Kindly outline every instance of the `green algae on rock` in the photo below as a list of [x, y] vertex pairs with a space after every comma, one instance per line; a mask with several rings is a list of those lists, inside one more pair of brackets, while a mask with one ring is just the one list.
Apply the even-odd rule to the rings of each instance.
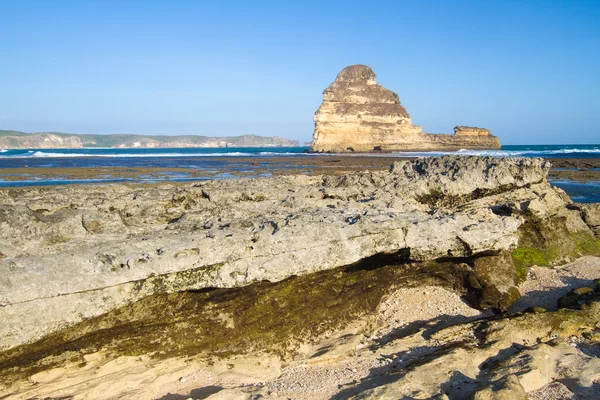
[[158, 359], [178, 357], [220, 357], [257, 352], [268, 352], [284, 358], [293, 357], [300, 344], [313, 341], [325, 334], [358, 323], [368, 329], [371, 317], [385, 295], [399, 287], [440, 286], [453, 290], [462, 295], [475, 306], [501, 308], [508, 303], [504, 296], [496, 291], [490, 292], [490, 280], [501, 279], [502, 272], [495, 277], [492, 271], [481, 272], [481, 264], [490, 265], [498, 258], [506, 261], [506, 256], [481, 255], [469, 259], [445, 260], [430, 263], [412, 262], [401, 257], [378, 257], [345, 267], [287, 279], [277, 283], [264, 282], [241, 288], [186, 291], [149, 296], [129, 305], [88, 320], [31, 344], [20, 346], [0, 353], [0, 374], [5, 384], [69, 362], [82, 362], [84, 355], [101, 351], [114, 357], [148, 355]]

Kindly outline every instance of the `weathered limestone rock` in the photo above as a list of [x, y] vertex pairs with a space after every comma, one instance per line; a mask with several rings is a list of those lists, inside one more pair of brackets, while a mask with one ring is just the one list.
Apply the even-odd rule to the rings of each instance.
[[[0, 192], [3, 206], [0, 212], [0, 320], [0, 348], [7, 348], [34, 340], [70, 325], [153, 294], [211, 287], [236, 287], [267, 280], [272, 281], [351, 264], [378, 254], [404, 252], [410, 260], [430, 260], [442, 257], [467, 257], [484, 252], [509, 251], [517, 246], [524, 217], [515, 212], [507, 214], [494, 210], [498, 203], [528, 204], [543, 197], [538, 212], [556, 216], [555, 208], [568, 213], [566, 201], [544, 180], [549, 166], [540, 159], [483, 159], [475, 157], [442, 157], [433, 159], [398, 162], [389, 172], [356, 173], [340, 177], [316, 177], [298, 176], [200, 183], [184, 187], [161, 186], [147, 189], [114, 186], [11, 190]], [[510, 285], [503, 281], [500, 291], [512, 299]]]
[[[105, 186], [38, 188], [0, 191], [0, 391], [0, 395], [20, 393], [21, 398], [66, 396], [102, 398], [137, 398], [128, 387], [104, 393], [103, 389], [127, 372], [136, 381], [160, 385], [156, 372], [170, 377], [202, 359], [269, 351], [272, 356], [297, 351], [315, 338], [328, 336], [355, 322], [355, 334], [371, 325], [369, 318], [386, 296], [406, 287], [441, 286], [455, 292], [476, 307], [505, 310], [519, 295], [515, 287], [521, 268], [560, 244], [557, 256], [585, 254], [599, 246], [579, 206], [545, 180], [549, 165], [541, 159], [447, 157], [396, 162], [388, 171], [354, 173], [341, 176], [294, 176], [147, 187]], [[554, 341], [555, 337], [597, 341], [598, 288], [579, 289], [568, 309], [492, 318], [446, 329], [444, 324], [400, 338], [391, 334], [375, 346], [381, 357], [395, 356], [401, 373], [369, 374], [361, 383], [341, 389], [340, 398], [458, 398], [521, 395], [563, 378], [571, 391], [589, 396], [600, 374], [598, 359]], [[375, 358], [370, 347], [360, 349], [358, 341], [347, 340], [347, 349]], [[239, 396], [258, 394], [244, 389]]]
[[[273, 282], [286, 278], [349, 265], [382, 253], [413, 261], [467, 257], [513, 250], [521, 240], [520, 229], [535, 203], [536, 220], [573, 219], [573, 229], [589, 230], [576, 211], [566, 208], [571, 203], [561, 190], [552, 188], [545, 180], [549, 165], [540, 159], [501, 159], [470, 157], [443, 157], [395, 163], [389, 172], [364, 172], [337, 177], [299, 176], [208, 182], [179, 187], [166, 185], [148, 188], [118, 186], [41, 188], [1, 191], [0, 229], [0, 348], [8, 348], [35, 340], [73, 324], [136, 301], [150, 295], [205, 288], [233, 288], [267, 280]], [[510, 285], [513, 275], [500, 278], [481, 274], [494, 268], [474, 268], [482, 288], [501, 297], [479, 303], [480, 307], [505, 308], [516, 296]]]
[[600, 204], [596, 203], [597, 204], [584, 204], [580, 205], [582, 212], [583, 218], [586, 223], [595, 234], [596, 236], [600, 238]]
[[311, 150], [318, 152], [357, 152], [419, 150], [456, 150], [462, 148], [486, 148], [495, 149], [500, 147], [499, 140], [490, 134], [489, 130], [479, 128], [455, 127], [455, 135], [424, 134], [421, 127], [412, 124], [411, 116], [401, 104], [397, 94], [377, 84], [375, 73], [366, 65], [353, 65], [343, 69], [332, 84], [323, 93], [323, 102], [315, 114], [315, 128]]
[[[563, 381], [570, 391], [588, 399], [597, 398], [597, 389], [594, 384], [600, 377], [600, 360], [584, 349], [598, 346], [597, 338], [588, 342], [584, 337], [596, 332], [600, 309], [600, 302], [585, 303], [579, 310], [561, 310], [545, 313], [528, 313], [497, 319], [488, 319], [443, 329], [431, 335], [426, 343], [420, 342], [423, 350], [420, 361], [378, 376], [375, 374], [340, 392], [340, 398], [365, 399], [430, 398], [435, 399], [527, 399], [526, 394], [539, 389], [554, 381]], [[415, 335], [399, 339], [388, 344], [381, 353], [406, 357], [406, 346], [411, 347], [423, 333], [419, 332]]]
[[456, 135], [469, 136], [490, 136], [491, 134], [489, 130], [487, 129], [475, 127], [463, 126], [456, 126], [454, 129], [454, 134]]
[[506, 192], [531, 185], [544, 182], [550, 168], [550, 163], [540, 159], [520, 158], [471, 157], [453, 156], [421, 158], [408, 163], [404, 161], [395, 162], [391, 168], [391, 172], [398, 175], [398, 187], [404, 187], [412, 196], [438, 196], [440, 200], [447, 203], [451, 200], [466, 196], [471, 198], [488, 196], [495, 193]]

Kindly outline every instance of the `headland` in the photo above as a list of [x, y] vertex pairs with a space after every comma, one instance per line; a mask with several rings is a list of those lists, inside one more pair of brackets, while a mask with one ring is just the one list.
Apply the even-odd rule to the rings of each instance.
[[17, 131], [0, 130], [0, 149], [65, 149], [105, 147], [110, 148], [192, 148], [196, 147], [205, 148], [248, 147], [274, 147], [299, 146], [299, 141], [276, 137], [271, 137], [252, 135], [248, 135], [224, 137], [211, 137], [195, 135], [144, 135], [122, 134], [78, 134], [55, 132], [48, 132], [28, 133]]

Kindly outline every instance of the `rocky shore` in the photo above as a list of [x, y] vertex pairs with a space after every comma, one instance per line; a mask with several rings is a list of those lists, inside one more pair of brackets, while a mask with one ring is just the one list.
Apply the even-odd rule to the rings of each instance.
[[177, 185], [164, 184], [147, 187], [118, 185], [9, 189], [0, 192], [0, 398], [179, 398], [242, 399], [271, 398], [313, 399], [386, 398], [597, 398], [600, 373], [597, 325], [600, 319], [596, 278], [600, 278], [600, 207], [573, 203], [565, 193], [547, 182], [550, 163], [537, 159], [444, 156], [437, 158], [395, 161], [389, 169], [338, 174], [291, 175]]
[[[193, 158], [181, 158], [181, 167], [107, 167], [79, 168], [75, 167], [51, 168], [37, 165], [44, 165], [43, 161], [32, 160], [22, 161], [25, 166], [6, 168], [0, 168], [0, 179], [9, 182], [15, 182], [40, 179], [98, 180], [111, 178], [129, 180], [135, 182], [142, 176], [159, 181], [170, 181], [176, 175], [199, 179], [215, 179], [224, 174], [233, 177], [251, 177], [265, 175], [292, 175], [301, 174], [312, 175], [333, 174], [337, 175], [362, 171], [381, 171], [388, 170], [390, 165], [397, 161], [413, 159], [381, 154], [360, 155], [341, 154], [324, 156], [314, 155], [304, 155], [300, 157], [279, 157], [275, 156], [263, 157], [203, 157], [206, 164], [222, 164], [222, 167], [200, 169], [184, 165], [196, 163]], [[551, 165], [548, 177], [581, 181], [600, 181], [600, 159], [592, 158], [585, 159], [571, 158], [545, 158]]]

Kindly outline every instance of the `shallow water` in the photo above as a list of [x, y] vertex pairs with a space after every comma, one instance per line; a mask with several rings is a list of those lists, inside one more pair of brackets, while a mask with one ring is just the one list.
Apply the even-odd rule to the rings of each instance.
[[[0, 175], [0, 187], [45, 186], [68, 184], [101, 183], [121, 183], [125, 182], [152, 183], [162, 181], [184, 182], [212, 179], [232, 179], [242, 175], [247, 177], [270, 176], [266, 172], [274, 169], [285, 170], [305, 170], [314, 167], [309, 160], [315, 157], [335, 157], [330, 154], [307, 154], [308, 147], [275, 147], [273, 148], [208, 148], [130, 149], [108, 148], [6, 150], [0, 150], [0, 168], [5, 169], [4, 173]], [[501, 150], [462, 150], [455, 152], [414, 152], [373, 154], [372, 156], [405, 157], [436, 156], [450, 154], [510, 157], [520, 156], [526, 157], [579, 158], [600, 158], [600, 145], [532, 145], [530, 146], [503, 146]], [[118, 172], [86, 177], [52, 175], [55, 171], [37, 176], [33, 173], [23, 175], [21, 180], [13, 180], [18, 174], [7, 173], [12, 168], [91, 168], [139, 168], [166, 169], [159, 173], [149, 174], [141, 173], [137, 176], [119, 176]], [[590, 181], [585, 182], [556, 179], [548, 179], [555, 185], [563, 189], [577, 202], [600, 202], [600, 182]], [[167, 171], [172, 168], [187, 169], [196, 173]], [[287, 164], [280, 159], [288, 157], [296, 162]], [[275, 158], [279, 159], [276, 165], [272, 162]]]
[[549, 178], [548, 180], [551, 184], [564, 190], [571, 198], [574, 202], [583, 203], [591, 203], [600, 202], [600, 181], [575, 181]]
[[[276, 147], [270, 148], [254, 147], [252, 148], [160, 148], [156, 149], [136, 148], [92, 148], [70, 149], [29, 149], [11, 150], [3, 149], [0, 153], [0, 169], [20, 164], [19, 160], [28, 160], [21, 163], [49, 167], [80, 166], [132, 166], [145, 165], [151, 161], [153, 165], [162, 158], [165, 164], [177, 164], [178, 159], [194, 159], [202, 164], [202, 158], [213, 157], [273, 157], [290, 156], [294, 157], [311, 156], [318, 156], [314, 154], [307, 154], [309, 147]], [[507, 145], [498, 150], [462, 150], [450, 152], [433, 151], [429, 152], [407, 152], [383, 153], [381, 155], [403, 157], [436, 156], [452, 154], [506, 157], [540, 157], [563, 158], [600, 158], [600, 145]], [[320, 154], [321, 157], [329, 154]]]

